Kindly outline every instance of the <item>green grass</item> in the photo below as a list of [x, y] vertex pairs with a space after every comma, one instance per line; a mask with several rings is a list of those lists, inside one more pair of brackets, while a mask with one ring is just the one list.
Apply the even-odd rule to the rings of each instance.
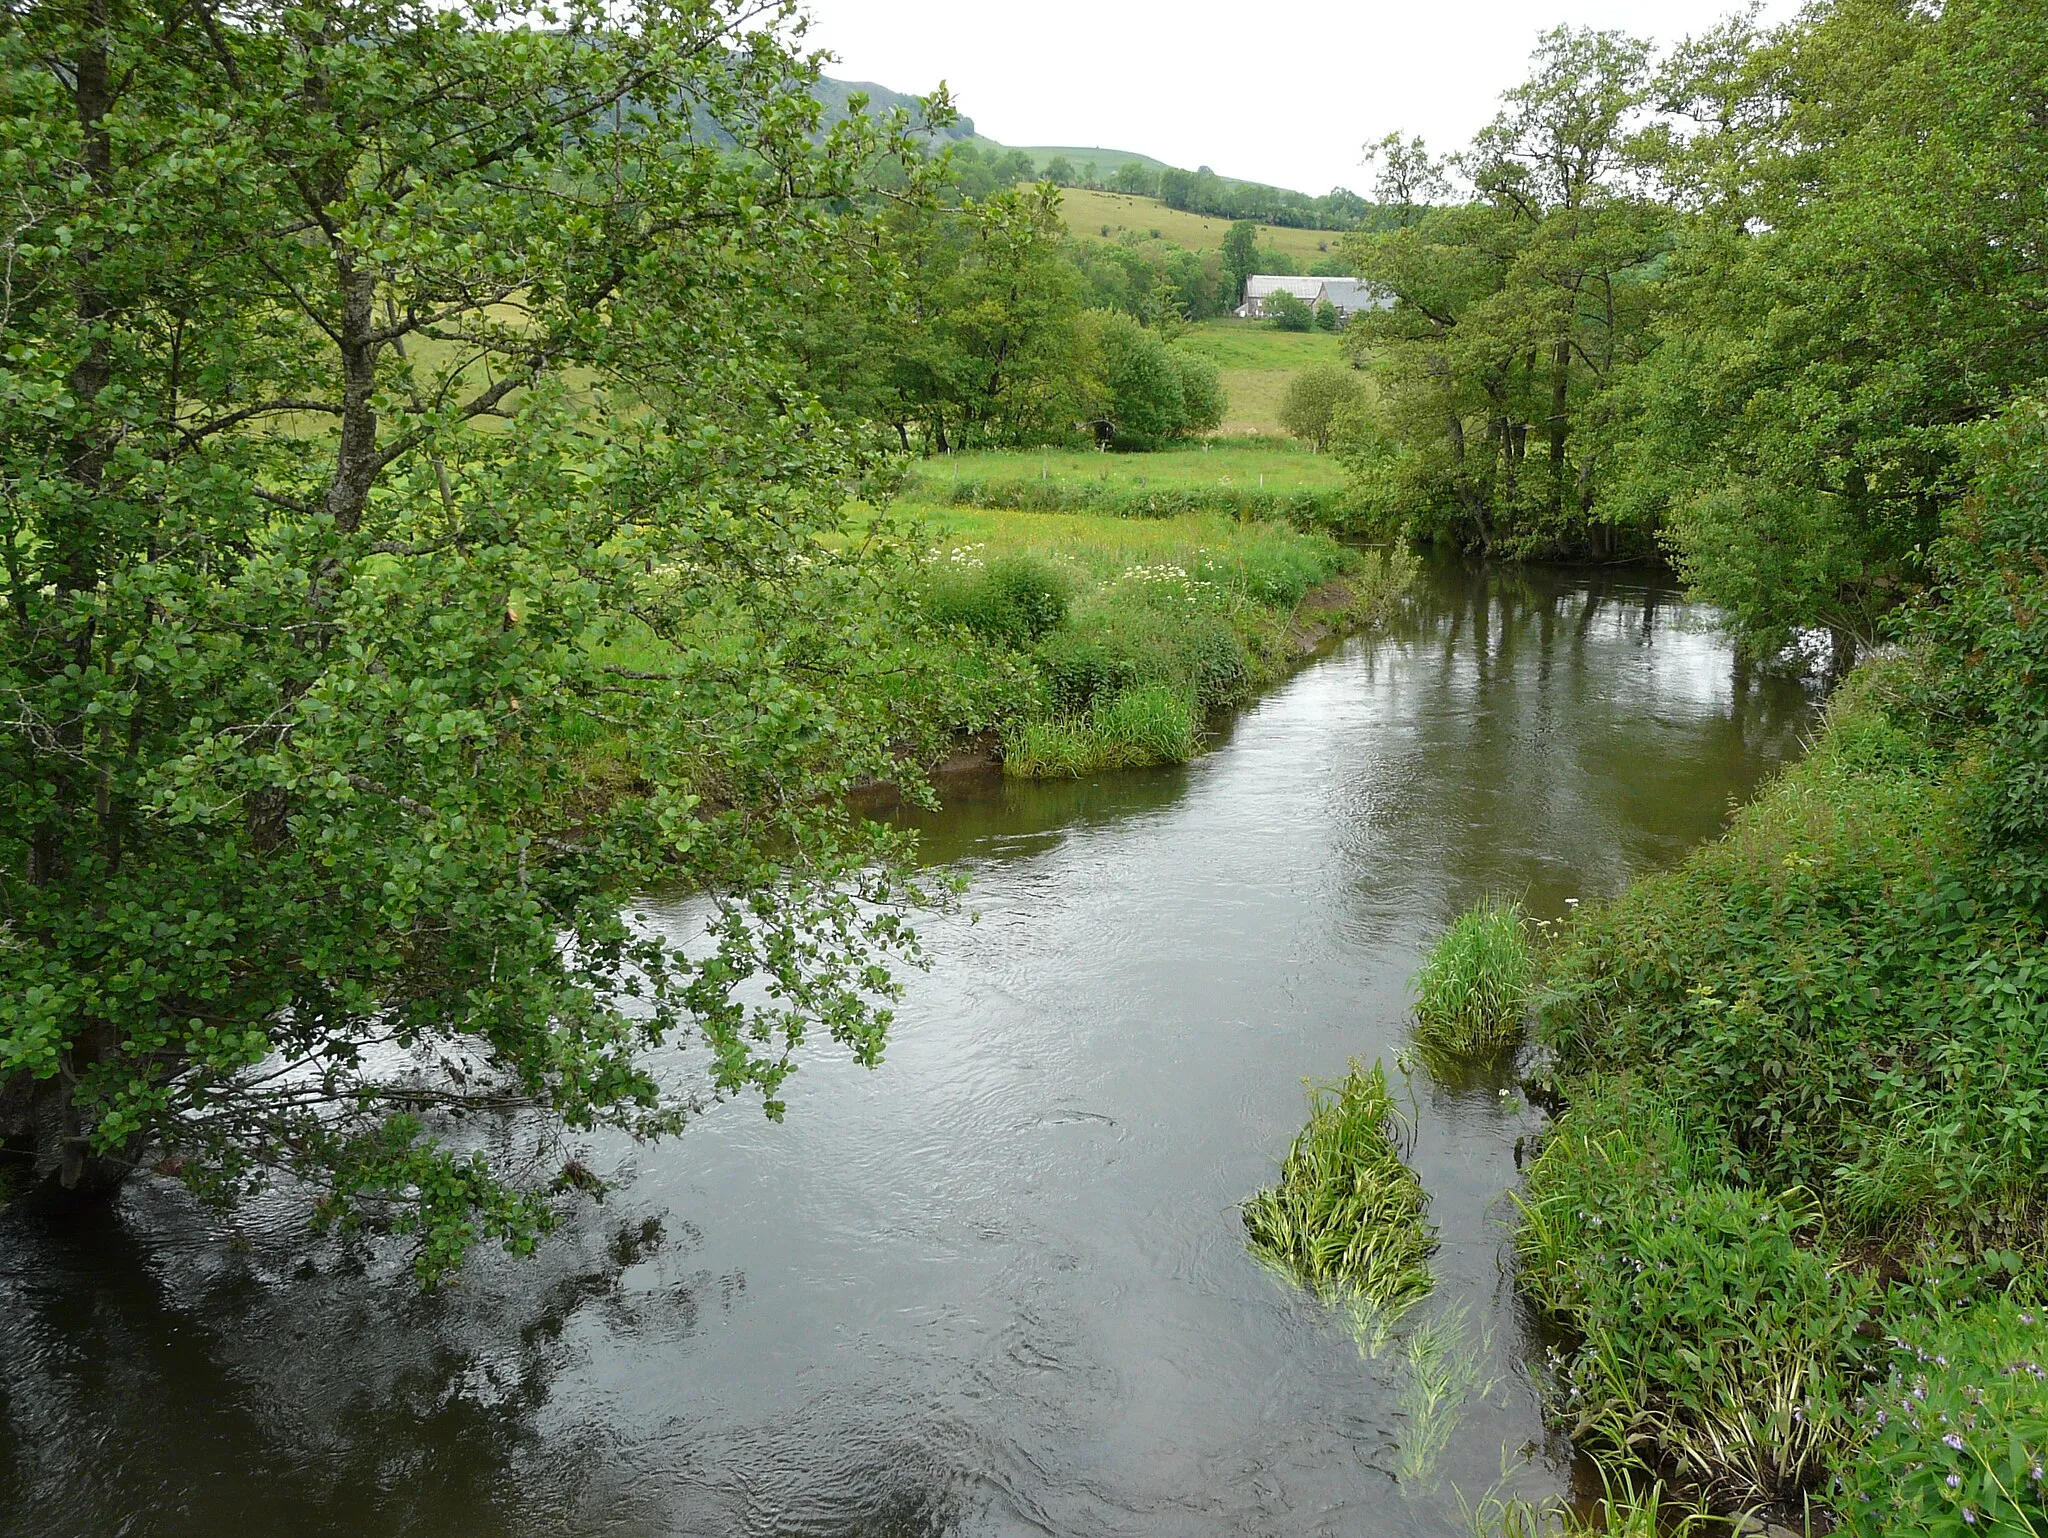
[[1344, 1080], [1311, 1088], [1309, 1121], [1288, 1151], [1276, 1185], [1258, 1193], [1243, 1205], [1243, 1218], [1251, 1251], [1321, 1298], [1362, 1302], [1383, 1322], [1391, 1322], [1429, 1293], [1432, 1284], [1427, 1262], [1435, 1244], [1424, 1220], [1425, 1194], [1400, 1153], [1406, 1130], [1380, 1065], [1368, 1072], [1355, 1062]]
[[928, 614], [967, 633], [997, 658], [1014, 686], [1002, 731], [1005, 766], [1012, 775], [1047, 778], [1186, 761], [1200, 749], [1200, 725], [1210, 711], [1243, 701], [1298, 662], [1312, 636], [1372, 622], [1404, 591], [1414, 572], [1411, 558], [1382, 552], [1361, 552], [1287, 525], [1202, 514], [1147, 520], [941, 506], [922, 515], [940, 545], [925, 577]]
[[1221, 432], [1230, 435], [1264, 435], [1284, 437], [1279, 414], [1290, 382], [1305, 368], [1344, 362], [1337, 335], [1318, 331], [1283, 333], [1265, 322], [1226, 318], [1201, 322], [1175, 343], [1217, 366], [1227, 405]]
[[1720, 1524], [1710, 1524], [1709, 1512], [1697, 1502], [1679, 1501], [1660, 1480], [1639, 1491], [1613, 1479], [1604, 1468], [1600, 1471], [1607, 1482], [1606, 1493], [1585, 1512], [1553, 1500], [1538, 1504], [1524, 1499], [1489, 1498], [1467, 1515], [1474, 1538], [1690, 1538], [1696, 1534], [1723, 1530]]
[[1208, 361], [1220, 370], [1297, 371], [1315, 366], [1345, 362], [1338, 334], [1319, 331], [1284, 332], [1263, 321], [1221, 318], [1200, 322], [1175, 339], [1173, 345]]
[[1166, 685], [1149, 684], [1128, 689], [1096, 704], [1085, 716], [1026, 721], [1005, 746], [1005, 772], [1021, 778], [1069, 778], [1106, 770], [1150, 767], [1188, 762], [1196, 754], [1199, 738], [1193, 694]]
[[1517, 1233], [1521, 1281], [1535, 1301], [1570, 1331], [1575, 1343], [1559, 1364], [1573, 1436], [1582, 1448], [1673, 1470], [1725, 1510], [1770, 1501], [1795, 1508], [1824, 1489], [1831, 1464], [1849, 1447], [1849, 1425], [1840, 1407], [1863, 1350], [1859, 1334], [1876, 1300], [1873, 1279], [1843, 1267], [1811, 1195], [1797, 1188], [1765, 1192], [1732, 1183], [1726, 1133], [1689, 1124], [1669, 1102], [1631, 1080], [1607, 1080], [1580, 1086], [1531, 1170]]
[[[1231, 220], [1174, 210], [1157, 199], [1070, 187], [1062, 192], [1062, 213], [1069, 231], [1079, 238], [1115, 241], [1130, 233], [1144, 239], [1157, 238], [1194, 251], [1220, 250]], [[1287, 253], [1304, 267], [1340, 249], [1343, 232], [1260, 225], [1259, 243]]]
[[1490, 897], [1481, 901], [1454, 922], [1433, 946], [1417, 976], [1416, 1040], [1425, 1051], [1472, 1059], [1519, 1045], [1535, 964], [1526, 921], [1519, 902]]
[[1029, 450], [956, 453], [919, 462], [901, 494], [901, 501], [919, 507], [951, 506], [961, 485], [1004, 485], [1023, 482], [1100, 487], [1121, 491], [1190, 490], [1342, 493], [1347, 483], [1344, 468], [1329, 457], [1312, 455], [1290, 443], [1225, 442], [1135, 454], [1113, 454], [1082, 450]]

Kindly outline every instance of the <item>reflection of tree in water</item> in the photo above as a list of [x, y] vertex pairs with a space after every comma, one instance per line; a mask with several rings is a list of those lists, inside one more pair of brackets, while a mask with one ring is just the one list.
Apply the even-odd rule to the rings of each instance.
[[1397, 703], [1387, 736], [1376, 827], [1450, 879], [1429, 901], [1439, 923], [1491, 890], [1521, 894], [1540, 916], [1559, 913], [1566, 898], [1615, 891], [1631, 874], [1667, 865], [1720, 826], [1732, 793], [1745, 798], [1765, 774], [1794, 755], [1812, 703], [1795, 679], [1741, 669], [1728, 645], [1712, 632], [1710, 613], [1685, 603], [1675, 588], [1642, 571], [1439, 565], [1426, 568], [1408, 613], [1389, 646], [1368, 654], [1366, 668], [1392, 682]]
[[589, 1229], [550, 1247], [538, 1261], [472, 1264], [459, 1287], [421, 1298], [403, 1269], [366, 1250], [308, 1249], [289, 1224], [249, 1245], [191, 1241], [192, 1216], [156, 1192], [60, 1233], [9, 1220], [0, 1234], [0, 1531], [9, 1538], [123, 1531], [157, 1534], [491, 1534], [530, 1530], [537, 1500], [558, 1520], [602, 1452], [590, 1430], [537, 1432], [535, 1421], [565, 1360], [572, 1321], [593, 1312], [643, 1338], [690, 1334], [701, 1311], [744, 1283], [698, 1273], [652, 1290], [627, 1283], [627, 1272], [664, 1271], [679, 1250], [652, 1220]]

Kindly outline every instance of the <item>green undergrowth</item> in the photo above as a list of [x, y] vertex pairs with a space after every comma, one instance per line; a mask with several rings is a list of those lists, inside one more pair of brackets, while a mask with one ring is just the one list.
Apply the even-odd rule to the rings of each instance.
[[1519, 902], [1489, 896], [1459, 917], [1434, 944], [1417, 975], [1416, 1041], [1425, 1054], [1467, 1059], [1497, 1053], [1521, 1042], [1524, 1014], [1535, 965], [1527, 921]]
[[1584, 1444], [1608, 1457], [1641, 1461], [1705, 1493], [1719, 1509], [1832, 1512], [1853, 1532], [2048, 1534], [2036, 1473], [2048, 1451], [2047, 1344], [2034, 1309], [2048, 1290], [2048, 951], [2041, 914], [2008, 877], [2017, 863], [1989, 840], [1982, 812], [1993, 761], [1965, 714], [1939, 715], [1940, 683], [1921, 652], [1868, 662], [1836, 696], [1815, 750], [1739, 816], [1727, 836], [1568, 925], [1547, 958], [1539, 1021], [1567, 1107], [1548, 1135], [1523, 1193], [1518, 1246], [1523, 1287], [1567, 1332], [1555, 1362], [1562, 1417]]
[[1432, 1284], [1427, 1262], [1435, 1244], [1424, 1218], [1426, 1194], [1401, 1155], [1407, 1130], [1379, 1064], [1369, 1071], [1355, 1063], [1344, 1080], [1311, 1087], [1309, 1121], [1294, 1140], [1275, 1184], [1246, 1201], [1243, 1213], [1250, 1251], [1326, 1301], [1356, 1302], [1376, 1324], [1390, 1324], [1428, 1294]]
[[940, 526], [949, 539], [924, 577], [926, 615], [959, 638], [961, 665], [993, 665], [1005, 678], [1001, 736], [1005, 771], [1021, 777], [1046, 778], [1186, 762], [1199, 751], [1203, 724], [1213, 711], [1243, 702], [1287, 672], [1319, 637], [1369, 623], [1388, 612], [1413, 576], [1413, 560], [1401, 553], [1355, 551], [1329, 537], [1274, 523], [1246, 523], [1212, 513], [1142, 524], [1085, 515], [1021, 515], [976, 509], [950, 514]]

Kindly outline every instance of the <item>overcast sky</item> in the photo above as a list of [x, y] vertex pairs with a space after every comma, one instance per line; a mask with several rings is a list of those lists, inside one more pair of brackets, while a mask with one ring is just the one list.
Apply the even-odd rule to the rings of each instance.
[[[1359, 147], [1393, 130], [1421, 134], [1439, 151], [1458, 148], [1491, 117], [1497, 92], [1519, 80], [1538, 30], [1560, 23], [1627, 29], [1669, 44], [1718, 20], [1736, 0], [1320, 0], [1244, 0], [808, 0], [815, 23], [810, 41], [841, 56], [829, 73], [923, 94], [944, 80], [979, 131], [1006, 144], [1104, 146], [1149, 154], [1167, 162], [1321, 194], [1337, 184], [1368, 192]], [[1777, 0], [1765, 12], [1774, 20], [1794, 13], [1797, 5]]]

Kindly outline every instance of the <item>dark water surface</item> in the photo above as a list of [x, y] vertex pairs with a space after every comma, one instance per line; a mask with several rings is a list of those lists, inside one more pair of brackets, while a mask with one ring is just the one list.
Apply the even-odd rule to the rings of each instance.
[[[151, 1183], [85, 1233], [0, 1226], [0, 1533], [11, 1535], [1442, 1534], [1495, 1486], [1538, 1495], [1564, 1486], [1563, 1449], [1546, 1444], [1528, 1363], [1537, 1352], [1506, 1277], [1506, 1203], [1517, 1143], [1539, 1124], [1505, 1075], [1449, 1090], [1414, 1077], [1415, 1156], [1442, 1239], [1436, 1295], [1377, 1356], [1246, 1257], [1234, 1204], [1268, 1179], [1303, 1117], [1301, 1080], [1403, 1051], [1407, 980], [1428, 937], [1475, 896], [1506, 889], [1544, 917], [1678, 859], [1796, 750], [1811, 704], [1796, 684], [1740, 677], [1704, 614], [1634, 577], [1440, 572], [1394, 636], [1346, 646], [1239, 717], [1215, 751], [1188, 769], [1049, 786], [966, 785], [927, 824], [928, 848], [970, 877], [964, 911], [925, 925], [937, 965], [914, 982], [882, 1070], [816, 1060], [795, 1081], [781, 1127], [744, 1104], [719, 1108], [670, 1146], [597, 1151], [625, 1188], [536, 1264], [488, 1258], [451, 1294], [413, 1299], [389, 1256], [310, 1243], [287, 1203], [204, 1222], [174, 1188]], [[1426, 1329], [1470, 1377], [1455, 1416], [1419, 1414], [1405, 1338]]]

